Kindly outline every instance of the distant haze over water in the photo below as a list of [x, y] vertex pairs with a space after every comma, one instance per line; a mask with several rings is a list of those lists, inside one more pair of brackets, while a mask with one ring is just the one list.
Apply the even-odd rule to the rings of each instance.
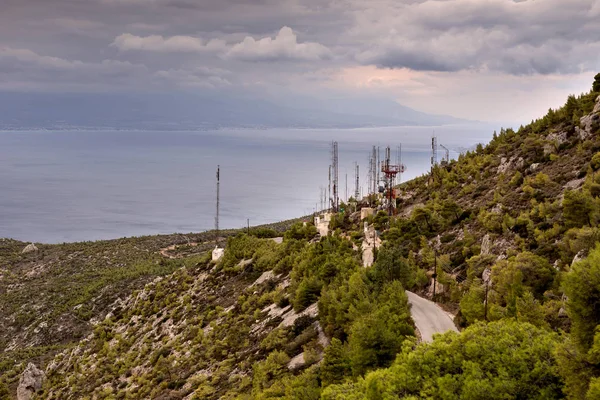
[[404, 182], [429, 170], [431, 133], [435, 130], [439, 142], [454, 150], [488, 142], [496, 126], [475, 124], [462, 126], [377, 128], [326, 130], [227, 130], [200, 132], [70, 131], [0, 132], [0, 236], [27, 241], [54, 243], [157, 234], [199, 232], [214, 227], [216, 167], [221, 164], [221, 228], [236, 228], [244, 226], [248, 217], [253, 225], [280, 221], [312, 213], [319, 200], [320, 186], [326, 187], [331, 140], [339, 141], [341, 196], [345, 199], [345, 177], [347, 173], [349, 195], [354, 191], [354, 161], [360, 164], [361, 186], [366, 187], [369, 151], [373, 145], [391, 146], [395, 160], [396, 148], [402, 142], [403, 160], [408, 169], [403, 178]]

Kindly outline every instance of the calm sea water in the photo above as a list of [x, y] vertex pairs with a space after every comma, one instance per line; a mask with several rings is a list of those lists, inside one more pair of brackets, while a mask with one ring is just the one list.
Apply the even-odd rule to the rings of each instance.
[[482, 125], [443, 127], [410, 127], [343, 130], [238, 130], [211, 132], [144, 132], [72, 131], [0, 132], [0, 237], [9, 237], [25, 241], [53, 243], [179, 232], [193, 232], [212, 229], [214, 225], [216, 166], [221, 164], [221, 228], [235, 228], [244, 226], [248, 217], [252, 225], [274, 222], [307, 214], [313, 211], [319, 201], [320, 188], [327, 185], [331, 140], [339, 141], [340, 189], [345, 198], [345, 176], [348, 175], [348, 192], [353, 193], [354, 161], [361, 165], [361, 186], [366, 186], [369, 151], [373, 145], [396, 147], [403, 144], [403, 162], [409, 167], [402, 180], [413, 178], [428, 170], [431, 134], [434, 128], [440, 142], [453, 150], [488, 141], [495, 127]]

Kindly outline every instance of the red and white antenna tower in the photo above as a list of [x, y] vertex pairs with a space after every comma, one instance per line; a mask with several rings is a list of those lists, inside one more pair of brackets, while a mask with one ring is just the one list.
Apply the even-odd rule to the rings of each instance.
[[391, 164], [391, 151], [389, 145], [385, 151], [385, 160], [381, 164], [381, 172], [383, 173], [385, 181], [385, 197], [387, 198], [388, 212], [390, 216], [393, 214], [395, 196], [394, 185], [397, 175], [403, 173], [406, 168], [403, 164]]

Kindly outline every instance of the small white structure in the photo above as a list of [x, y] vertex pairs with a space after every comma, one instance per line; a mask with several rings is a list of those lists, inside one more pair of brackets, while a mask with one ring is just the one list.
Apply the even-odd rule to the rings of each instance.
[[369, 217], [370, 216], [374, 215], [374, 209], [372, 208], [362, 208], [361, 211], [361, 220], [363, 220]]
[[314, 224], [321, 237], [324, 237], [328, 235], [329, 229], [329, 224], [333, 215], [330, 213], [325, 213], [323, 214], [315, 217]]
[[217, 261], [224, 256], [224, 249], [217, 246], [216, 246], [214, 250], [212, 252], [212, 261]]

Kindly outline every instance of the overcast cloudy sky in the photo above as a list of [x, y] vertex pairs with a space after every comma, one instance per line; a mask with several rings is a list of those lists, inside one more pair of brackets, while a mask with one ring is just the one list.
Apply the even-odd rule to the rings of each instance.
[[423, 111], [481, 120], [525, 121], [542, 115], [548, 107], [561, 105], [568, 94], [587, 91], [600, 67], [600, 0], [402, 0], [0, 0], [0, 91], [113, 91], [150, 92], [171, 91], [226, 91], [275, 97], [296, 94], [318, 97], [337, 95], [370, 98], [374, 96], [392, 98], [407, 106]]

